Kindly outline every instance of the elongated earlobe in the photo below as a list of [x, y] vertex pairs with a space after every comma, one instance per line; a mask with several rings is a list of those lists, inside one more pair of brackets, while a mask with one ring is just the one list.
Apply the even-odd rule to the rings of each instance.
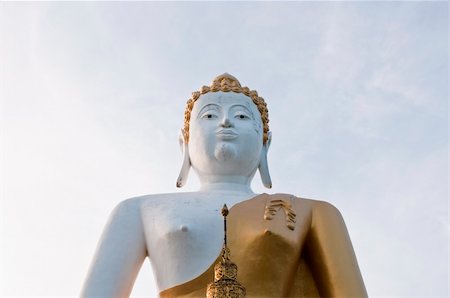
[[183, 156], [183, 162], [177, 181], [176, 185], [179, 189], [180, 188], [184, 186], [187, 180], [189, 172], [191, 166], [188, 147], [188, 144], [185, 139], [184, 131], [183, 128], [179, 137], [180, 148], [181, 148]]
[[263, 146], [261, 153], [259, 166], [258, 167], [260, 174], [261, 179], [265, 187], [270, 189], [272, 187], [272, 183], [268, 167], [267, 155], [269, 147], [270, 147], [271, 139], [271, 132], [268, 132], [268, 138], [266, 142]]

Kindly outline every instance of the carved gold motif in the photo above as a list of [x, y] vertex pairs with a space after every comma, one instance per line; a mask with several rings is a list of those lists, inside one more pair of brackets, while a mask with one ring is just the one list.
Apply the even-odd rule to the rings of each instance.
[[226, 217], [228, 214], [228, 210], [226, 204], [222, 209], [222, 214], [224, 218], [224, 243], [221, 254], [221, 258], [219, 262], [214, 266], [214, 282], [207, 285], [206, 298], [242, 298], [246, 296], [246, 291], [244, 287], [236, 280], [237, 276], [237, 266], [230, 259], [230, 252], [227, 246], [227, 238], [226, 233], [227, 229], [226, 222]]
[[213, 80], [211, 86], [205, 86], [201, 87], [200, 91], [193, 92], [191, 98], [187, 102], [185, 113], [184, 130], [183, 130], [185, 141], [188, 142], [189, 140], [189, 126], [191, 114], [195, 101], [202, 95], [209, 92], [219, 92], [217, 91], [229, 92], [242, 93], [251, 98], [254, 103], [257, 107], [259, 112], [260, 112], [263, 125], [263, 140], [264, 144], [268, 141], [269, 125], [268, 111], [266, 103], [263, 98], [258, 96], [257, 90], [251, 90], [247, 87], [242, 87], [239, 81], [234, 77], [228, 73], [224, 73]]
[[272, 220], [273, 218], [277, 213], [279, 209], [283, 209], [286, 217], [286, 223], [287, 227], [291, 230], [295, 229], [296, 216], [296, 212], [295, 211], [292, 207], [292, 197], [290, 202], [280, 199], [276, 199], [270, 200], [269, 204], [265, 206], [265, 210], [264, 217], [265, 220]]

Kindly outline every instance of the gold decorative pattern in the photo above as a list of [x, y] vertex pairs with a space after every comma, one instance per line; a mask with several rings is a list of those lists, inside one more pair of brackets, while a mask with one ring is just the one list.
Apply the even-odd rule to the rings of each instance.
[[276, 199], [270, 200], [269, 204], [265, 206], [265, 210], [264, 217], [265, 220], [272, 220], [275, 215], [277, 214], [278, 210], [282, 208], [284, 211], [286, 218], [286, 223], [287, 227], [291, 230], [295, 229], [296, 216], [296, 212], [295, 211], [292, 207], [292, 197], [290, 200], [291, 202], [286, 201], [281, 199]]
[[190, 141], [189, 140], [189, 125], [192, 111], [195, 101], [202, 95], [209, 92], [216, 92], [220, 91], [225, 92], [229, 92], [242, 93], [247, 96], [251, 98], [254, 103], [257, 107], [261, 115], [261, 119], [263, 124], [263, 140], [264, 144], [268, 141], [269, 125], [268, 111], [266, 103], [263, 98], [258, 96], [257, 90], [251, 90], [247, 87], [242, 87], [239, 81], [234, 77], [227, 73], [225, 73], [215, 78], [210, 86], [205, 86], [201, 87], [200, 91], [193, 92], [191, 98], [187, 102], [184, 118], [184, 131], [183, 131], [186, 142]]
[[222, 209], [222, 214], [224, 217], [224, 243], [221, 254], [221, 258], [219, 262], [214, 266], [214, 282], [207, 285], [206, 298], [242, 298], [246, 296], [246, 291], [244, 287], [236, 280], [237, 276], [237, 266], [230, 259], [230, 252], [227, 246], [226, 227], [226, 217], [228, 214], [228, 210], [226, 204]]

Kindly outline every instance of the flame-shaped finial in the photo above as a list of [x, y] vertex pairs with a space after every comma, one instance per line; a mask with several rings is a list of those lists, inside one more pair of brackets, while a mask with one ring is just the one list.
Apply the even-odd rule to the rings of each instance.
[[237, 265], [231, 262], [230, 257], [230, 251], [227, 245], [227, 215], [230, 213], [225, 203], [221, 211], [224, 218], [224, 243], [222, 249], [221, 256], [221, 260], [215, 265], [214, 270], [215, 271], [213, 283], [208, 284], [207, 289], [206, 298], [242, 298], [246, 296], [246, 291], [244, 287], [236, 280], [237, 276]]

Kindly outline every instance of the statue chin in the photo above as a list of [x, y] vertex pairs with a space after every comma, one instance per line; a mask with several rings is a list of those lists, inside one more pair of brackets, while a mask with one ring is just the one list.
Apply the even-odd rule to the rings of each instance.
[[230, 144], [224, 143], [220, 143], [215, 149], [215, 150], [214, 154], [216, 159], [220, 162], [226, 162], [235, 159], [237, 155], [236, 149]]

